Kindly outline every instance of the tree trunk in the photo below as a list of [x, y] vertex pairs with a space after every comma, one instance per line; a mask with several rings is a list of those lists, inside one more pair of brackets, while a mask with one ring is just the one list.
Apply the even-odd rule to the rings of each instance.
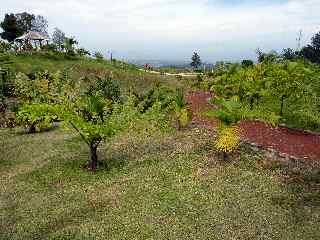
[[98, 148], [97, 144], [91, 144], [90, 147], [90, 161], [89, 165], [90, 169], [94, 171], [95, 170], [97, 169], [98, 163], [97, 150], [97, 146]]
[[253, 110], [254, 104], [254, 98], [251, 98], [250, 101], [250, 110]]
[[283, 95], [281, 98], [281, 105], [280, 116], [283, 116], [283, 112], [284, 102], [285, 97]]
[[177, 120], [177, 130], [180, 131], [181, 129], [181, 125], [179, 120]]
[[33, 123], [32, 125], [30, 125], [29, 129], [29, 133], [34, 134], [32, 133], [36, 133], [36, 127]]
[[218, 154], [219, 159], [221, 159], [223, 161], [228, 161], [229, 159], [229, 157], [227, 153], [223, 151], [219, 151]]
[[229, 159], [229, 157], [227, 153], [223, 151], [223, 159], [224, 161], [228, 161]]

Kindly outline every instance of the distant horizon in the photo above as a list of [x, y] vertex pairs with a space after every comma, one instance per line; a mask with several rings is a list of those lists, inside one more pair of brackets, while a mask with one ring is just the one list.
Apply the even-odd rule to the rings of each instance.
[[209, 62], [224, 61], [240, 61], [244, 59], [256, 60], [255, 50], [259, 48], [267, 52], [274, 50], [279, 52], [284, 48], [291, 48], [296, 49], [298, 44], [296, 40], [300, 30], [304, 31], [301, 40], [302, 45], [308, 44], [315, 33], [320, 31], [320, 19], [318, 15], [320, 8], [319, 0], [196, 0], [124, 0], [120, 2], [108, 0], [57, 0], [53, 3], [48, 0], [31, 0], [24, 2], [20, 0], [13, 0], [2, 3], [0, 11], [0, 20], [2, 21], [5, 14], [10, 13], [26, 12], [43, 15], [49, 22], [49, 34], [56, 27], [64, 31], [67, 36], [73, 36], [79, 41], [79, 45], [93, 52], [98, 51], [107, 56], [111, 51], [116, 58], [129, 60], [142, 59], [156, 59], [163, 61], [189, 61], [193, 52], [197, 50], [203, 61]]

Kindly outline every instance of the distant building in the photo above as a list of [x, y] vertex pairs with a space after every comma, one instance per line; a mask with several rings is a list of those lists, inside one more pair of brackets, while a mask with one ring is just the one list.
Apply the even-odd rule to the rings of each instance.
[[50, 40], [49, 37], [42, 34], [38, 32], [34, 31], [30, 31], [15, 39], [16, 42], [20, 43], [20, 47], [22, 48], [23, 46], [30, 45], [33, 47], [40, 47], [44, 45], [44, 42], [47, 46], [48, 45]]

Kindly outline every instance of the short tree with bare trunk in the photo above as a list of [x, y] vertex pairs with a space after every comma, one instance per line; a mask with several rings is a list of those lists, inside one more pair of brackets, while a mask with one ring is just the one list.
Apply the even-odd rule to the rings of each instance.
[[88, 145], [90, 152], [90, 159], [88, 165], [88, 169], [95, 171], [98, 167], [98, 161], [97, 150], [100, 143], [108, 138], [112, 137], [116, 132], [116, 128], [112, 119], [113, 104], [110, 100], [106, 99], [101, 95], [97, 93], [87, 93], [78, 97], [72, 101], [66, 100], [60, 110], [60, 116], [64, 122], [69, 124], [81, 137], [84, 142]]

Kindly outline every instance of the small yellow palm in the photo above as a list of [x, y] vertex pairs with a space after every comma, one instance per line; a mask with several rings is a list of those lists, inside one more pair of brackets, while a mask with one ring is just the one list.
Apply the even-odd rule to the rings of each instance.
[[230, 125], [232, 126], [221, 127], [219, 130], [218, 137], [215, 143], [215, 147], [220, 151], [225, 152], [225, 153], [232, 152], [237, 149], [238, 145], [240, 144], [241, 134], [241, 130], [238, 126], [234, 125]]

